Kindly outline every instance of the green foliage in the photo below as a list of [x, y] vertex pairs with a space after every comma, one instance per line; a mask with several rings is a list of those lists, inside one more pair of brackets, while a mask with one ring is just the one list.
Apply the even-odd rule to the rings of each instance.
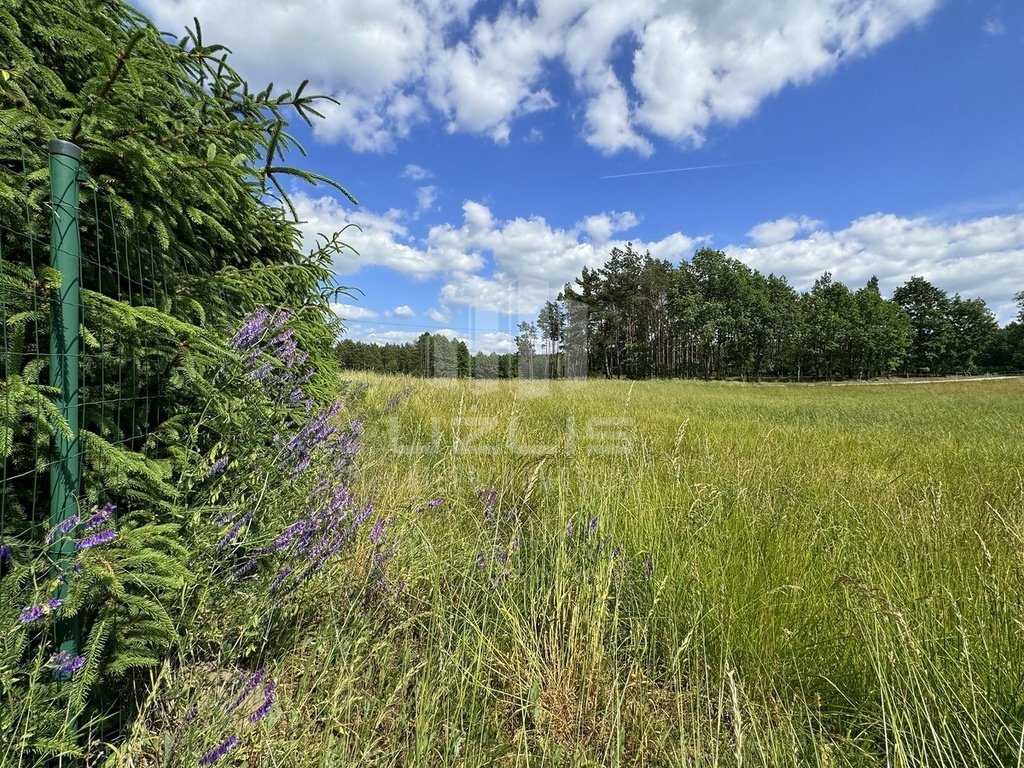
[[[218, 553], [222, 514], [259, 511], [257, 530], [272, 532], [307, 501], [280, 461], [281, 448], [338, 389], [334, 343], [339, 326], [329, 304], [338, 294], [329, 268], [332, 255], [346, 249], [337, 235], [305, 255], [286, 188], [295, 181], [326, 184], [356, 202], [341, 185], [292, 162], [302, 151], [288, 131], [288, 119], [315, 120], [320, 97], [306, 93], [305, 82], [293, 91], [253, 90], [229, 65], [224, 47], [204, 41], [198, 21], [178, 42], [168, 41], [140, 12], [121, 0], [24, 3], [0, 0], [0, 264], [3, 370], [0, 382], [0, 454], [6, 462], [0, 514], [0, 545], [14, 547], [13, 561], [0, 564], [0, 697], [0, 762], [33, 763], [80, 752], [79, 729], [95, 728], [94, 737], [116, 741], [146, 690], [140, 674], [184, 653], [202, 654], [232, 643], [244, 634], [254, 614], [227, 613], [223, 623], [207, 622], [211, 605], [225, 605], [241, 588], [229, 579], [238, 552]], [[48, 467], [54, 434], [71, 435], [47, 385], [50, 306], [61, 278], [46, 265], [49, 220], [47, 143], [56, 136], [81, 146], [87, 178], [81, 188], [81, 379], [82, 520], [98, 505], [116, 502], [117, 514], [101, 540], [74, 555], [74, 570], [51, 570], [47, 550]], [[288, 318], [288, 331], [309, 357], [302, 403], [287, 403], [288, 393], [267, 392], [230, 344], [230, 336], [249, 311], [266, 306]], [[53, 638], [77, 626], [83, 665], [70, 675], [53, 675]], [[22, 625], [19, 613], [30, 605], [47, 605], [59, 587], [64, 603], [37, 622]], [[245, 473], [210, 477], [213, 461], [227, 455]], [[75, 541], [98, 533], [76, 527], [57, 546], [73, 552]], [[267, 578], [246, 588], [265, 596]]]
[[[663, 377], [744, 378], [776, 377], [830, 379], [887, 376], [901, 369], [913, 373], [974, 373], [998, 327], [982, 299], [953, 299], [918, 276], [897, 289], [891, 301], [880, 296], [877, 277], [855, 293], [825, 272], [808, 292], [799, 295], [781, 276], [763, 274], [715, 249], [702, 248], [677, 267], [627, 248], [613, 250], [607, 263], [599, 270], [585, 268], [573, 284], [567, 284], [558, 299], [563, 303], [562, 316], [570, 319], [547, 345], [556, 357], [554, 372], [562, 358], [586, 356], [590, 375], [635, 378]], [[542, 309], [538, 325], [553, 330], [551, 307]], [[519, 356], [529, 354], [534, 345], [525, 334]]]

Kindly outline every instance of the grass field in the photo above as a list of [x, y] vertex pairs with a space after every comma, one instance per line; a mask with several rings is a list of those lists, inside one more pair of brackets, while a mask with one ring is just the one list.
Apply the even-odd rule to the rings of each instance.
[[367, 419], [359, 490], [394, 519], [387, 588], [370, 603], [352, 604], [339, 573], [322, 593], [320, 627], [275, 667], [282, 704], [267, 751], [277, 765], [621, 765], [1020, 766], [1024, 725], [1024, 379], [909, 386], [846, 387], [665, 382], [450, 382], [355, 376], [352, 412]]

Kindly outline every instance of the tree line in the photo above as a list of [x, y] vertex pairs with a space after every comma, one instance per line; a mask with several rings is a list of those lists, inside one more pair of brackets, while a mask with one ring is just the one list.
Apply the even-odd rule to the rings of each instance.
[[405, 374], [418, 377], [463, 378], [518, 378], [521, 374], [518, 353], [479, 353], [472, 355], [464, 341], [424, 332], [416, 341], [403, 344], [388, 343], [383, 345], [344, 339], [335, 346], [340, 365], [347, 370], [360, 370], [391, 374]]
[[379, 346], [346, 340], [337, 346], [343, 367], [422, 376], [482, 377], [487, 378], [592, 376], [633, 378], [847, 379], [897, 375], [935, 375], [1024, 370], [1024, 290], [1016, 295], [1020, 317], [1001, 328], [983, 299], [950, 295], [921, 276], [913, 276], [886, 299], [875, 276], [856, 291], [824, 272], [809, 291], [799, 293], [782, 277], [760, 272], [716, 249], [703, 248], [677, 266], [627, 247], [612, 249], [609, 260], [599, 269], [586, 268], [540, 311], [536, 321], [519, 323], [515, 353], [471, 355], [464, 342], [425, 333], [413, 344]]

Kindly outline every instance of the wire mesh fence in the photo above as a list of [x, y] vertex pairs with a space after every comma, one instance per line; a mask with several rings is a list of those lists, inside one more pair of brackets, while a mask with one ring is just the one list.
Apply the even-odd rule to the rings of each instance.
[[[173, 279], [160, 265], [157, 246], [124, 215], [121, 208], [80, 170], [77, 147], [57, 140], [50, 145], [50, 169], [33, 167], [29, 158], [41, 156], [23, 144], [20, 158], [0, 158], [4, 172], [4, 204], [0, 209], [0, 334], [3, 346], [0, 376], [0, 545], [28, 541], [50, 547], [55, 598], [63, 598], [69, 585], [64, 568], [75, 550], [74, 529], [81, 512], [104, 497], [107, 483], [118, 484], [118, 473], [109, 467], [111, 451], [147, 454], [165, 413], [164, 388], [169, 350], [154, 355], [133, 313], [165, 305]], [[76, 627], [57, 624], [57, 641], [63, 651], [74, 652]], [[131, 493], [117, 487], [118, 498], [130, 509]], [[73, 535], [52, 536], [58, 526]]]

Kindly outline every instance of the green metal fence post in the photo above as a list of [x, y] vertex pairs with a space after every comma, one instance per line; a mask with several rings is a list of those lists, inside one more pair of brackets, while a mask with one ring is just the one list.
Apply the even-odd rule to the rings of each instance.
[[[55, 439], [54, 459], [50, 473], [51, 500], [49, 521], [51, 530], [78, 513], [78, 499], [80, 478], [79, 409], [79, 359], [80, 271], [79, 182], [81, 151], [76, 145], [57, 139], [50, 141], [51, 227], [51, 266], [61, 274], [61, 290], [52, 298], [50, 345], [50, 384], [60, 390], [56, 405], [70, 426], [72, 438], [58, 434]], [[65, 574], [74, 551], [74, 542], [71, 536], [60, 536], [51, 544], [50, 555], [57, 584], [56, 597], [63, 600], [69, 590]], [[56, 629], [59, 650], [75, 656], [79, 643], [77, 620], [58, 622]]]

